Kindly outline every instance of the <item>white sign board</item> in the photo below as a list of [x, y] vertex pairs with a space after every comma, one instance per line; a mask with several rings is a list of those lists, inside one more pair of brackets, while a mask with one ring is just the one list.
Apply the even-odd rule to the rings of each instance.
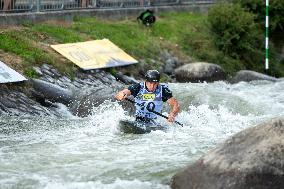
[[18, 82], [22, 81], [27, 80], [26, 78], [14, 70], [7, 66], [7, 65], [0, 61], [0, 83], [7, 83], [14, 82]]

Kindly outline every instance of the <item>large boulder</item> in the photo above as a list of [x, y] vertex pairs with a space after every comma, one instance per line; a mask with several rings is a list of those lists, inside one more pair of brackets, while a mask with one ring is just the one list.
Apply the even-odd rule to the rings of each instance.
[[247, 188], [254, 189], [284, 189], [284, 117], [259, 125], [260, 126], [249, 128], [233, 136], [218, 147], [202, 157], [196, 162], [177, 174], [172, 178], [171, 187], [174, 189], [218, 189], [222, 188], [231, 189], [243, 189]]
[[65, 89], [57, 85], [38, 79], [31, 79], [30, 82], [31, 82], [34, 89], [33, 96], [41, 103], [42, 103], [46, 100], [48, 100], [52, 102], [57, 102], [62, 103], [66, 105], [69, 105], [74, 99], [71, 91], [67, 89]]
[[248, 81], [259, 80], [265, 80], [274, 82], [278, 81], [278, 79], [274, 77], [269, 76], [264, 74], [253, 71], [247, 70], [242, 70], [238, 72], [237, 72], [235, 76], [231, 81], [232, 83], [236, 83], [241, 81], [250, 82]]
[[192, 63], [184, 65], [176, 69], [175, 72], [176, 80], [179, 82], [202, 82], [206, 81], [207, 82], [211, 82], [220, 80], [224, 80], [226, 79], [226, 75], [224, 71], [219, 65], [208, 63], [200, 62], [196, 62], [198, 63]]
[[[73, 114], [80, 117], [85, 117], [91, 115], [94, 107], [97, 107], [106, 101], [116, 101], [115, 96], [115, 94], [119, 91], [117, 88], [105, 87], [100, 87], [102, 88], [97, 88], [94, 90], [89, 94], [76, 99], [71, 106], [70, 109]], [[123, 102], [119, 102], [122, 106], [124, 110], [128, 111], [129, 113], [133, 114], [134, 110], [134, 105], [126, 101], [121, 101]]]
[[70, 109], [73, 114], [80, 117], [85, 117], [92, 114], [92, 111], [93, 107], [96, 107], [103, 103], [104, 101], [109, 100], [114, 101], [114, 96], [115, 94], [112, 88], [108, 87], [98, 87], [97, 89], [93, 90], [90, 94], [84, 95], [80, 97], [76, 97], [76, 99], [71, 106], [71, 108]]

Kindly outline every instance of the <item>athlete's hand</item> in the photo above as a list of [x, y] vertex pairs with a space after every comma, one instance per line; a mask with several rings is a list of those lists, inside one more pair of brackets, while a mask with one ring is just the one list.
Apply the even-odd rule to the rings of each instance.
[[121, 91], [117, 93], [115, 97], [116, 99], [120, 101], [125, 99], [127, 96], [127, 94], [125, 92]]
[[176, 115], [174, 113], [170, 113], [167, 120], [170, 122], [174, 122], [175, 120]]

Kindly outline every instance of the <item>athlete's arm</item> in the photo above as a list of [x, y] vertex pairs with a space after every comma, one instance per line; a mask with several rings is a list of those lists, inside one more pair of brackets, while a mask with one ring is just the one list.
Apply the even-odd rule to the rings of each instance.
[[169, 115], [168, 117], [168, 121], [170, 122], [174, 122], [175, 120], [175, 118], [180, 110], [180, 106], [177, 100], [173, 97], [171, 97], [171, 98], [167, 100], [167, 103], [171, 106], [172, 110]]
[[120, 101], [125, 99], [126, 98], [131, 95], [131, 91], [128, 89], [124, 89], [120, 91], [116, 94], [115, 98]]
[[139, 92], [140, 90], [140, 84], [138, 83], [136, 84], [132, 85], [131, 84], [128, 88], [124, 89], [116, 94], [115, 98], [118, 100], [121, 100], [119, 101], [123, 100], [129, 96], [132, 95], [135, 97]]

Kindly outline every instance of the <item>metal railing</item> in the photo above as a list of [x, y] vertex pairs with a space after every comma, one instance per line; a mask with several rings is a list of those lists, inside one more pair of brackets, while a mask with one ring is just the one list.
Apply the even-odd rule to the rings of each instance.
[[54, 11], [59, 10], [83, 9], [91, 9], [112, 8], [120, 8], [137, 7], [158, 6], [171, 5], [194, 4], [214, 3], [216, 0], [0, 0], [0, 12], [1, 13], [30, 12]]

